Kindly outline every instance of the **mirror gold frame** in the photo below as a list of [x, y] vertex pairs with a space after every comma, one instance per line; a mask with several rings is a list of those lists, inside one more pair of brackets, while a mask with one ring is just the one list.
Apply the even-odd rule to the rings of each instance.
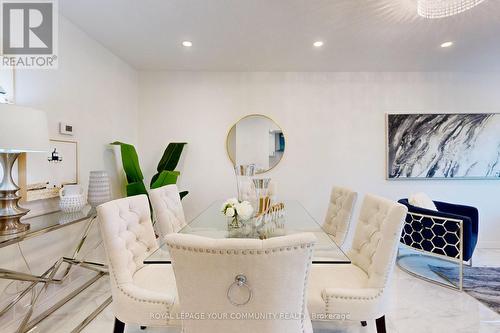
[[266, 118], [272, 122], [280, 129], [283, 134], [285, 138], [285, 148], [282, 155], [278, 161], [271, 167], [268, 169], [264, 171], [256, 172], [256, 174], [262, 174], [270, 171], [274, 169], [282, 161], [285, 154], [286, 146], [286, 137], [285, 132], [281, 126], [272, 118], [266, 115], [260, 114], [248, 114], [238, 119], [229, 129], [226, 136], [226, 152], [229, 159], [233, 165], [233, 166], [237, 165], [235, 159], [234, 161], [230, 153], [229, 141], [229, 137], [233, 129], [238, 123], [247, 118], [254, 117], [261, 117]]

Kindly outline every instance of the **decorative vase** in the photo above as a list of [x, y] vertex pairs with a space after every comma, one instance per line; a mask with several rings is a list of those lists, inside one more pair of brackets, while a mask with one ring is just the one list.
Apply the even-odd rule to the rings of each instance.
[[258, 205], [256, 194], [252, 178], [255, 174], [255, 164], [249, 164], [247, 165], [236, 165], [234, 169], [235, 169], [236, 180], [237, 182], [238, 199], [240, 202], [245, 201], [251, 202], [250, 203], [256, 212], [257, 211]]
[[61, 210], [66, 213], [74, 213], [80, 211], [84, 208], [86, 204], [85, 199], [83, 193], [83, 188], [79, 185], [66, 185], [60, 189], [59, 193], [60, 201], [59, 205]]
[[258, 203], [256, 211], [258, 216], [259, 215], [267, 212], [271, 205], [271, 199], [269, 195], [269, 186], [271, 179], [269, 178], [253, 178], [253, 183], [255, 190], [256, 196]]
[[76, 211], [78, 212], [65, 213], [60, 215], [59, 218], [58, 223], [61, 224], [65, 224], [73, 222], [77, 220], [82, 219], [86, 217], [86, 214], [83, 212], [85, 211]]
[[94, 208], [102, 204], [111, 200], [110, 181], [108, 175], [106, 171], [91, 171], [89, 177], [88, 200], [89, 204]]

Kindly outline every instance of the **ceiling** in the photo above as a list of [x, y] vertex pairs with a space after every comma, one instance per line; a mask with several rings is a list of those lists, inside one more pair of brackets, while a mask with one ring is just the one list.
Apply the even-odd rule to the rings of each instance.
[[[500, 71], [500, 0], [488, 0], [472, 10], [450, 18], [431, 20], [416, 16], [416, 0], [122, 0], [59, 0], [59, 8], [63, 15], [138, 70], [268, 71]], [[440, 44], [450, 39], [455, 44], [449, 48], [441, 48]], [[311, 44], [318, 39], [324, 41], [324, 47], [316, 48]], [[185, 40], [193, 41], [193, 46], [187, 49], [180, 44]]]

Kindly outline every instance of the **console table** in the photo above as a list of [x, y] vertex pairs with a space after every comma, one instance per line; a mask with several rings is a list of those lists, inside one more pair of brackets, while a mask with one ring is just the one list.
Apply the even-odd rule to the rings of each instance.
[[[106, 265], [102, 264], [78, 259], [78, 255], [96, 219], [96, 212], [87, 207], [81, 212], [68, 214], [60, 212], [51, 213], [23, 220], [23, 222], [30, 224], [30, 229], [25, 232], [12, 235], [0, 236], [0, 249], [65, 227], [79, 223], [86, 223], [83, 234], [76, 246], [72, 257], [61, 257], [44, 272], [40, 275], [35, 275], [8, 270], [0, 268], [0, 278], [5, 279], [30, 282], [28, 287], [15, 296], [13, 300], [6, 306], [0, 310], [0, 318], [10, 310], [22, 299], [31, 292], [31, 299], [28, 306], [28, 310], [24, 316], [17, 330], [18, 333], [23, 333], [29, 331], [39, 323], [102, 277], [108, 274]], [[49, 284], [60, 284], [66, 279], [73, 265], [82, 267], [91, 270], [96, 273], [82, 285], [58, 301], [53, 305], [33, 318], [34, 309], [39, 297]], [[72, 333], [78, 333], [101, 312], [105, 307], [111, 303], [111, 296], [105, 300], [105, 301], [77, 326], [73, 329]], [[62, 263], [67, 263], [68, 265], [61, 278], [57, 279], [54, 277], [61, 267]], [[35, 288], [39, 283], [44, 285], [40, 289]]]

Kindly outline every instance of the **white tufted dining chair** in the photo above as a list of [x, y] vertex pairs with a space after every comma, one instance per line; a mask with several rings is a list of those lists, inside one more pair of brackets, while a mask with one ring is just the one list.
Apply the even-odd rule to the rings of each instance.
[[315, 265], [312, 270], [310, 279], [308, 305], [313, 320], [335, 320], [344, 319], [361, 321], [362, 325], [366, 327], [366, 320], [376, 320], [377, 332], [385, 332], [385, 321], [386, 303], [388, 283], [394, 267], [397, 248], [404, 219], [406, 215], [407, 209], [404, 205], [373, 195], [367, 195], [363, 202], [351, 249], [347, 254], [352, 263], [335, 265]]
[[158, 248], [150, 216], [150, 210], [147, 195], [140, 195], [111, 201], [97, 207], [97, 211], [102, 239], [107, 257], [110, 276], [112, 299], [113, 297], [112, 307], [115, 317], [115, 332], [123, 332], [125, 323], [143, 326], [168, 326], [174, 323], [169, 319], [177, 297], [175, 279], [171, 266], [163, 265], [143, 265], [143, 259]]
[[156, 216], [156, 228], [161, 240], [168, 234], [177, 232], [187, 225], [186, 224], [183, 208], [177, 186], [173, 184], [171, 185], [167, 185], [150, 191], [149, 195], [154, 212]]
[[[205, 318], [189, 318], [183, 321], [183, 333], [214, 333], [227, 332], [250, 333], [312, 333], [311, 321], [307, 312], [306, 301], [307, 284], [314, 244], [316, 240], [315, 236], [309, 232], [265, 240], [249, 239], [214, 239], [185, 234], [171, 234], [166, 237], [177, 281], [181, 309], [182, 313], [190, 315], [205, 314]], [[262, 317], [244, 317], [257, 314]]]
[[344, 244], [349, 228], [350, 223], [354, 208], [355, 203], [357, 199], [357, 192], [341, 187], [333, 187], [331, 192], [329, 205], [323, 226], [324, 230], [328, 233], [338, 246], [340, 247]]

